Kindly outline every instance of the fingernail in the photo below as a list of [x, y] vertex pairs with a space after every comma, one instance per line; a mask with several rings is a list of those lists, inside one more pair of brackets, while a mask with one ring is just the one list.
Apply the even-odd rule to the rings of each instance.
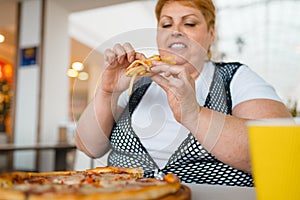
[[151, 66], [151, 71], [155, 71], [157, 67], [153, 66], [152, 68]]
[[129, 61], [132, 62], [134, 61], [135, 57], [134, 56], [130, 56], [130, 57]]

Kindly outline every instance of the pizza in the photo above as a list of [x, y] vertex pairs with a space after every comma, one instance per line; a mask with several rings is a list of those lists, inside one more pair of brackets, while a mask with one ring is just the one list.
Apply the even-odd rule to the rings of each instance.
[[188, 187], [182, 185], [178, 177], [173, 174], [167, 174], [163, 179], [147, 178], [143, 178], [143, 170], [139, 168], [102, 167], [95, 168], [82, 171], [65, 171], [43, 172], [17, 172], [5, 173], [0, 175], [0, 199], [7, 200], [45, 200], [49, 199], [62, 200], [91, 200], [100, 199], [119, 200], [128, 199], [132, 200], [137, 199], [157, 199], [161, 200], [190, 199], [190, 191]]
[[158, 55], [154, 55], [144, 60], [136, 60], [129, 65], [126, 69], [126, 76], [131, 77], [128, 94], [129, 96], [131, 95], [134, 81], [137, 76], [148, 76], [152, 75], [151, 69], [149, 69], [153, 66], [152, 61], [160, 61], [164, 62], [168, 64], [176, 64], [172, 57], [162, 57]]

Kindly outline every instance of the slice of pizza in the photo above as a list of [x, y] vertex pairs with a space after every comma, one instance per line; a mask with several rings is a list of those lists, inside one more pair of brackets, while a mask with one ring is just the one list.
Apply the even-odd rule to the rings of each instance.
[[159, 55], [153, 55], [147, 59], [141, 60], [136, 60], [129, 65], [126, 70], [126, 75], [129, 77], [131, 77], [128, 94], [129, 96], [131, 95], [134, 81], [137, 76], [148, 76], [152, 75], [151, 68], [153, 66], [152, 61], [161, 61], [172, 65], [176, 64], [172, 57], [162, 57]]

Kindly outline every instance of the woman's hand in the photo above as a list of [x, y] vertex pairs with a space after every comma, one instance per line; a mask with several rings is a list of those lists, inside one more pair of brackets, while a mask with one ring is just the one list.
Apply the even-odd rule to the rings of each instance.
[[154, 66], [150, 70], [156, 74], [152, 76], [152, 80], [162, 87], [166, 92], [168, 99], [169, 104], [172, 111], [176, 120], [188, 128], [192, 127], [197, 120], [198, 115], [201, 109], [196, 99], [195, 90], [195, 81], [184, 66], [172, 65], [168, 65], [162, 62], [153, 62]]
[[105, 67], [104, 71], [102, 75], [102, 79], [100, 87], [101, 90], [106, 93], [111, 94], [115, 92], [121, 92], [128, 88], [129, 82], [130, 82], [130, 78], [125, 76], [126, 69], [134, 60], [139, 59], [145, 59], [145, 56], [143, 54], [135, 52], [134, 48], [128, 43], [123, 44], [125, 45], [117, 44], [111, 49], [106, 49], [104, 53], [104, 67]]

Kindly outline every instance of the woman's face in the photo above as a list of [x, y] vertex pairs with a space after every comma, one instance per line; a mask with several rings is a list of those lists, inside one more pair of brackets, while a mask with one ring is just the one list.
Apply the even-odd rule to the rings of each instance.
[[177, 2], [166, 3], [162, 9], [160, 19], [158, 23], [157, 43], [159, 50], [161, 56], [173, 56], [175, 59], [177, 64], [183, 65], [189, 63], [193, 65], [200, 65], [207, 57], [207, 51], [214, 40], [214, 28], [207, 29], [208, 27], [204, 17], [201, 11], [195, 8], [191, 7], [185, 6]]

